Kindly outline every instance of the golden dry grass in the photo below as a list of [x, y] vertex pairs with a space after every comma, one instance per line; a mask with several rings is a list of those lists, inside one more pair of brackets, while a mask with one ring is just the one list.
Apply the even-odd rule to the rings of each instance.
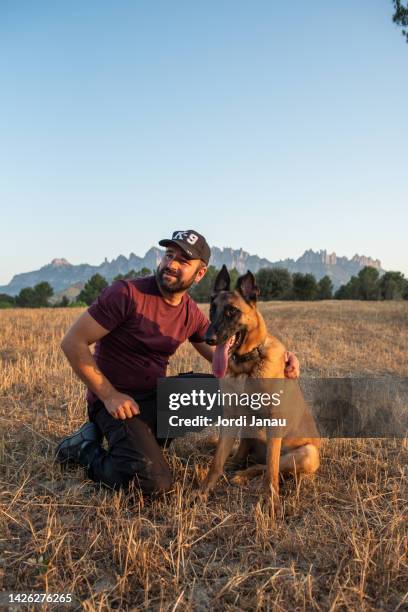
[[[61, 309], [34, 311], [22, 310], [0, 311], [1, 425], [0, 454], [1, 467], [0, 544], [2, 588], [7, 591], [73, 593], [76, 601], [71, 609], [104, 610], [404, 610], [408, 604], [407, 440], [335, 440], [324, 444], [321, 468], [315, 478], [286, 481], [282, 488], [284, 517], [272, 519], [257, 502], [259, 481], [255, 480], [244, 489], [231, 486], [225, 477], [206, 506], [190, 504], [194, 480], [203, 477], [211, 455], [194, 437], [175, 441], [166, 454], [177, 481], [173, 492], [152, 502], [139, 496], [101, 490], [84, 478], [81, 469], [62, 473], [52, 462], [56, 441], [79, 426], [85, 419], [84, 388], [71, 372], [58, 346], [62, 335], [79, 311]], [[408, 375], [408, 303], [325, 302], [321, 303], [261, 303], [269, 328], [298, 354], [304, 373], [323, 376]], [[190, 369], [209, 371], [187, 343], [172, 360], [169, 374]]]

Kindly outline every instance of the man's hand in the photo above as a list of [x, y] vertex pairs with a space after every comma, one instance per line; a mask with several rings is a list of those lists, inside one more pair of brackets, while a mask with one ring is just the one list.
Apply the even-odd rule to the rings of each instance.
[[197, 350], [197, 352], [209, 362], [212, 363], [213, 357], [215, 350], [215, 346], [211, 346], [203, 342], [194, 343], [192, 342], [193, 347]]
[[284, 373], [286, 378], [294, 379], [298, 378], [300, 374], [300, 365], [298, 360], [295, 354], [291, 352], [287, 351], [285, 354], [285, 368]]
[[140, 410], [138, 405], [136, 401], [131, 397], [125, 394], [117, 392], [116, 393], [103, 400], [105, 406], [107, 410], [113, 418], [125, 420], [127, 418], [131, 418], [139, 414]]

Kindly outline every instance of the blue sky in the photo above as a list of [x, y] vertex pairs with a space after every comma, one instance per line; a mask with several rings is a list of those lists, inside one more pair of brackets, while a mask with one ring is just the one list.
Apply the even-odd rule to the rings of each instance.
[[381, 259], [385, 268], [408, 272], [406, 249], [407, 207], [407, 152], [408, 46], [392, 21], [392, 4], [387, 0], [288, 2], [225, 0], [199, 2], [131, 0], [51, 2], [2, 0], [0, 4], [0, 203], [1, 207], [0, 284], [9, 282], [13, 274], [38, 268], [56, 257], [95, 264], [132, 251], [140, 255], [174, 229], [196, 228], [207, 236], [210, 244], [244, 249], [273, 260], [300, 256], [306, 248], [334, 250], [340, 255], [367, 254]]

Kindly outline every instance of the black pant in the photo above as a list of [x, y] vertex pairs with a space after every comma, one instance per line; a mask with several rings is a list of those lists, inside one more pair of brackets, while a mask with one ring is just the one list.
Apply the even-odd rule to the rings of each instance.
[[[158, 439], [155, 435], [157, 428], [156, 390], [147, 393], [131, 394], [140, 407], [140, 414], [124, 420], [113, 418], [100, 400], [88, 405], [88, 418], [97, 426], [107, 439], [108, 443], [108, 452], [98, 446], [89, 458], [88, 476], [93, 480], [115, 489], [122, 487], [126, 488], [132, 480], [144, 493], [149, 494], [169, 491], [172, 485], [172, 475], [161, 449], [166, 443], [170, 443], [171, 439]], [[207, 378], [213, 378], [212, 374], [188, 373], [178, 375], [182, 377]]]
[[156, 391], [148, 393], [133, 395], [140, 408], [140, 414], [124, 420], [113, 418], [100, 400], [88, 405], [88, 418], [97, 426], [107, 439], [108, 443], [108, 451], [98, 448], [96, 453], [92, 456], [88, 470], [89, 477], [93, 480], [115, 489], [122, 487], [126, 488], [132, 480], [144, 493], [149, 494], [168, 491], [172, 485], [172, 475], [160, 448], [166, 444], [166, 440], [155, 438], [156, 426]]

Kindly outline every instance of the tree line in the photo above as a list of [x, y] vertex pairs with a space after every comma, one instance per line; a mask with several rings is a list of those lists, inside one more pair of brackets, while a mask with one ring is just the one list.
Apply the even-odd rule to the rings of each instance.
[[[27, 287], [22, 289], [18, 295], [14, 297], [7, 294], [0, 294], [0, 308], [10, 308], [14, 307], [27, 308], [52, 307], [85, 307], [93, 303], [97, 298], [101, 291], [109, 285], [108, 281], [100, 274], [95, 274], [86, 282], [83, 288], [75, 300], [71, 301], [65, 296], [58, 302], [51, 305], [50, 300], [54, 294], [53, 289], [49, 283], [44, 281], [39, 283], [33, 287]], [[120, 274], [114, 277], [113, 281], [133, 278], [143, 276], [151, 275], [152, 271], [146, 267], [139, 271], [131, 270], [125, 274]]]
[[[380, 275], [377, 269], [370, 267], [363, 268], [356, 276], [352, 276], [349, 281], [334, 292], [333, 283], [327, 274], [318, 281], [312, 273], [290, 273], [286, 268], [262, 268], [254, 275], [260, 291], [260, 300], [266, 301], [275, 300], [301, 300], [305, 301], [335, 299], [368, 300], [395, 300], [408, 299], [408, 281], [401, 272], [390, 271]], [[53, 295], [53, 290], [48, 282], [41, 282], [34, 286], [22, 289], [18, 295], [14, 297], [0, 293], [0, 308], [20, 307], [27, 308], [50, 307], [50, 299]], [[99, 274], [95, 274], [86, 283], [76, 299], [72, 302], [65, 296], [57, 303], [52, 307], [85, 307], [94, 302], [102, 290], [109, 285], [107, 280]], [[196, 302], [208, 302], [213, 289], [215, 279], [219, 271], [213, 266], [209, 266], [206, 274], [199, 284], [192, 286], [189, 293]], [[139, 271], [132, 270], [125, 274], [118, 274], [113, 281], [151, 275], [152, 271], [146, 267]], [[231, 286], [234, 287], [239, 274], [235, 268], [230, 270]]]
[[[367, 266], [360, 271], [357, 276], [352, 276], [348, 282], [340, 287], [335, 291], [331, 279], [327, 275], [318, 280], [310, 273], [291, 273], [285, 268], [262, 268], [255, 274], [256, 282], [260, 291], [260, 300], [268, 301], [273, 300], [304, 300], [304, 301], [334, 299], [372, 300], [385, 300], [408, 299], [408, 281], [401, 272], [385, 272], [381, 277], [378, 270]], [[198, 285], [194, 286], [190, 292], [193, 298], [199, 302], [206, 302], [211, 293], [218, 270], [212, 266], [209, 266], [207, 273]], [[230, 272], [232, 282], [230, 286], [234, 286], [234, 280], [239, 274], [234, 270]]]

